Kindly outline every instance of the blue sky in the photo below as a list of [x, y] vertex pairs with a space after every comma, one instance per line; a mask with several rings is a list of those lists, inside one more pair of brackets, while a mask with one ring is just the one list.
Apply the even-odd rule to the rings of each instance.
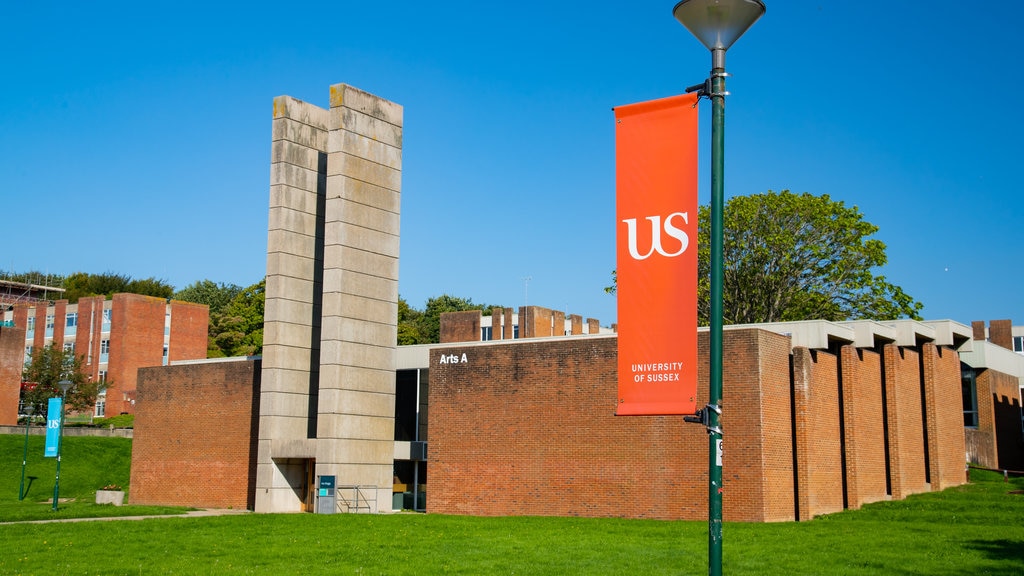
[[[285, 94], [327, 107], [329, 85], [345, 82], [405, 106], [400, 294], [415, 307], [444, 292], [499, 306], [537, 304], [614, 322], [616, 300], [602, 292], [615, 265], [613, 106], [676, 94], [707, 77], [711, 56], [671, 15], [673, 0], [629, 2], [462, 2], [206, 3], [21, 2], [5, 7], [0, 105], [0, 171], [5, 223], [0, 229], [0, 269], [66, 274], [79, 271], [162, 278], [179, 289], [202, 278], [246, 286], [263, 278], [265, 262], [272, 98]], [[889, 263], [881, 272], [924, 304], [925, 319], [1024, 319], [1017, 291], [1024, 283], [1018, 238], [1024, 228], [1024, 202], [1018, 182], [1024, 114], [1019, 97], [1024, 77], [1017, 31], [1024, 4], [1007, 1], [976, 8], [947, 1], [866, 4], [767, 0], [768, 12], [727, 54], [726, 197], [781, 189], [827, 195], [859, 208], [888, 247]], [[710, 147], [709, 106], [703, 106], [701, 150]], [[701, 204], [708, 202], [708, 158], [701, 158]]]

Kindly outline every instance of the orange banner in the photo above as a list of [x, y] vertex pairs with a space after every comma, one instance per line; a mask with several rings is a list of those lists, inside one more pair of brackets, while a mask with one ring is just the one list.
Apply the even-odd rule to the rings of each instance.
[[697, 243], [698, 205], [697, 201], [698, 125], [697, 95], [692, 94], [615, 107], [616, 133], [618, 353], [618, 393], [617, 415], [688, 415], [696, 412], [697, 364]]

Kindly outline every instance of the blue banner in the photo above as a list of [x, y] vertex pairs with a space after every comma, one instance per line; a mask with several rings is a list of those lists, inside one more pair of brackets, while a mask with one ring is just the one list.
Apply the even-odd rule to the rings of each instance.
[[60, 422], [62, 407], [62, 398], [50, 398], [48, 403], [47, 422], [46, 440], [45, 444], [44, 457], [57, 457], [60, 439]]

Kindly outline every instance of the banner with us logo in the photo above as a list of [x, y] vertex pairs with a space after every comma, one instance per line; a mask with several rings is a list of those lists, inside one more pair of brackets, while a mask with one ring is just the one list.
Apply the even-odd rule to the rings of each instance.
[[62, 404], [62, 399], [56, 397], [48, 399], [47, 422], [47, 427], [45, 439], [44, 453], [44, 457], [56, 457], [59, 451]]
[[697, 94], [690, 94], [616, 107], [616, 170], [618, 341], [618, 415], [688, 415], [696, 412], [697, 362], [697, 327], [698, 123]]

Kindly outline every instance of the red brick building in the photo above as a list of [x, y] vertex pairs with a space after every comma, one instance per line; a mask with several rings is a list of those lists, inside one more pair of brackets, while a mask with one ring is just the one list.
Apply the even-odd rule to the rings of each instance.
[[[475, 313], [457, 313], [441, 324], [474, 341], [452, 343], [454, 331], [443, 334], [447, 344], [399, 347], [395, 413], [395, 509], [412, 508], [438, 513], [482, 515], [563, 515], [704, 520], [707, 514], [707, 435], [702, 426], [684, 423], [681, 417], [615, 417], [617, 338], [614, 334], [589, 334], [480, 341], [485, 334]], [[868, 503], [962, 484], [965, 480], [965, 443], [961, 354], [967, 358], [994, 345], [972, 339], [969, 328], [950, 322], [818, 322], [726, 327], [723, 344], [724, 516], [727, 521], [798, 521]], [[241, 364], [209, 363], [141, 371], [134, 458], [132, 502], [221, 506], [252, 506], [252, 468], [257, 434], [251, 427], [259, 409], [258, 367], [242, 374]], [[979, 416], [992, 453], [1004, 453], [1001, 437], [1020, 438], [1020, 431], [998, 430], [998, 399], [985, 407], [982, 392]], [[1014, 407], [1011, 389], [1020, 379], [993, 366], [978, 371], [979, 387], [1005, 388], [1008, 406]], [[707, 332], [699, 334], [699, 393], [707, 394]], [[177, 391], [202, 397], [184, 412]], [[186, 488], [211, 482], [219, 488], [201, 496]], [[313, 479], [297, 479], [294, 488], [305, 499]], [[195, 421], [197, 427], [161, 425], [164, 419]]]
[[83, 359], [83, 370], [89, 379], [108, 383], [108, 387], [98, 400], [95, 411], [96, 416], [113, 415], [134, 412], [137, 372], [142, 367], [166, 365], [170, 361], [206, 358], [209, 314], [208, 306], [134, 294], [115, 294], [109, 301], [101, 296], [80, 298], [76, 304], [69, 304], [67, 300], [15, 304], [6, 314], [5, 319], [24, 332], [20, 350], [13, 361], [3, 357], [4, 369], [15, 369], [20, 376], [22, 367], [27, 364], [32, 351], [52, 344], [74, 352]]

